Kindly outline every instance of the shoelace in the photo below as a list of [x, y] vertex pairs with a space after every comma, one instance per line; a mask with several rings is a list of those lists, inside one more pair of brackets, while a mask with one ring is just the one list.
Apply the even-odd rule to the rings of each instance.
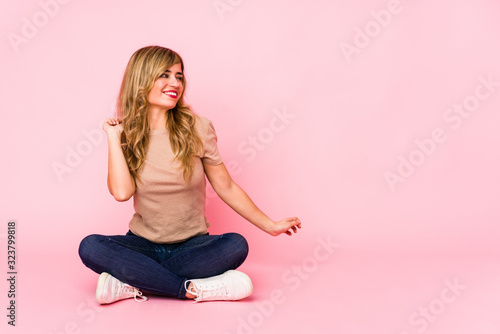
[[194, 283], [193, 285], [193, 289], [188, 291], [191, 293], [195, 295], [197, 295], [193, 302], [198, 302], [205, 299], [209, 297], [219, 296], [223, 296], [227, 295], [227, 292], [225, 284], [219, 281], [220, 282], [215, 282], [210, 284], [210, 285], [203, 287], [197, 287]]
[[[147, 300], [148, 298], [145, 296], [143, 296], [141, 291], [127, 284], [123, 284], [123, 285], [119, 287], [119, 293], [132, 293], [134, 294], [134, 298], [136, 302], [142, 302]], [[138, 300], [137, 297], [139, 297], [143, 300]]]

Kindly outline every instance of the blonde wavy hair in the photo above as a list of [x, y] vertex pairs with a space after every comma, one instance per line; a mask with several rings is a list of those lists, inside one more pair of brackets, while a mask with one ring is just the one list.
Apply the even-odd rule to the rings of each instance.
[[[173, 50], [159, 46], [147, 46], [136, 51], [131, 57], [127, 65], [122, 82], [117, 103], [117, 116], [122, 120], [123, 130], [121, 140], [121, 144], [128, 167], [136, 185], [141, 181], [139, 175], [141, 168], [143, 167], [149, 143], [149, 137], [150, 129], [148, 117], [148, 104], [147, 97], [157, 78], [173, 65], [179, 63], [184, 74], [184, 65], [181, 57]], [[175, 107], [166, 112], [166, 126], [169, 132], [169, 139], [176, 160], [180, 162], [183, 169], [183, 178], [188, 184], [191, 179], [194, 168], [192, 157], [202, 150], [203, 144], [195, 128], [196, 120], [196, 115], [184, 101], [184, 93], [186, 89], [185, 74], [182, 78], [183, 91]]]

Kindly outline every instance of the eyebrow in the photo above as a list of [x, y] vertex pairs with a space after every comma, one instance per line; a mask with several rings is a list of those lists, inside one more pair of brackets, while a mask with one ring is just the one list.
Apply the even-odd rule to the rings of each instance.
[[[184, 73], [180, 72], [175, 73], [177, 74], [184, 75], [182, 74]], [[170, 73], [172, 72], [169, 70], [164, 71]]]

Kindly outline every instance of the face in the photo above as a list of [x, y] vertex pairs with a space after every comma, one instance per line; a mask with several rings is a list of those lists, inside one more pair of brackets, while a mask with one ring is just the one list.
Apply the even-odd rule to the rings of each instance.
[[169, 110], [175, 107], [183, 91], [183, 86], [182, 81], [183, 75], [180, 62], [173, 65], [169, 68], [157, 78], [147, 98], [151, 108], [158, 108], [164, 110]]

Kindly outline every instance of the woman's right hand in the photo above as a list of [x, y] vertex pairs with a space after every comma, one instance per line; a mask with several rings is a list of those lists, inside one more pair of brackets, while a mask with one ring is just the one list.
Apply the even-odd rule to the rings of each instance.
[[123, 132], [123, 127], [122, 122], [120, 119], [116, 118], [108, 118], [103, 121], [102, 129], [106, 132], [108, 136], [111, 134], [118, 135], [116, 136], [120, 137], [122, 132]]

